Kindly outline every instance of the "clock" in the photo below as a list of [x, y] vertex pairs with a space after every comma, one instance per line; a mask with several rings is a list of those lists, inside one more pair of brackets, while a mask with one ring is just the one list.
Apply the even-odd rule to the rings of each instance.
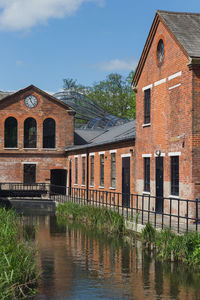
[[37, 98], [35, 97], [36, 96], [30, 95], [26, 97], [24, 101], [25, 105], [29, 108], [33, 108], [37, 106], [38, 102]]

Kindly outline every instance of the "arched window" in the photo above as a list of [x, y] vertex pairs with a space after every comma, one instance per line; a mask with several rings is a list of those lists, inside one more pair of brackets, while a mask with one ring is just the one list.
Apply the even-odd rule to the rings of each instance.
[[17, 126], [17, 120], [13, 117], [9, 117], [5, 120], [4, 135], [4, 147], [7, 148], [17, 148]]
[[54, 120], [52, 118], [48, 118], [44, 120], [43, 125], [43, 148], [55, 148], [55, 129], [56, 125]]
[[24, 148], [36, 148], [37, 140], [37, 127], [36, 120], [32, 118], [27, 118], [24, 122]]

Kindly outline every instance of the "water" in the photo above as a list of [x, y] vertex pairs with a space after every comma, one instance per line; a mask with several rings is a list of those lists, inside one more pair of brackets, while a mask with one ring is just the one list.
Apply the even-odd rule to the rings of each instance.
[[[200, 299], [200, 274], [185, 268], [180, 264], [167, 263], [163, 264], [153, 258], [151, 254], [141, 250], [141, 246], [139, 241], [135, 241], [135, 246], [130, 246], [122, 239], [109, 237], [104, 235], [98, 234], [93, 231], [89, 231], [75, 224], [59, 225], [55, 216], [26, 216], [24, 220], [24, 224], [30, 237], [38, 243], [38, 264], [41, 270], [41, 278], [39, 282], [38, 294], [34, 299], [39, 300], [90, 299], [133, 299], [138, 300], [149, 299], [178, 299], [182, 300], [191, 299]], [[33, 224], [37, 224], [37, 231], [34, 230]]]

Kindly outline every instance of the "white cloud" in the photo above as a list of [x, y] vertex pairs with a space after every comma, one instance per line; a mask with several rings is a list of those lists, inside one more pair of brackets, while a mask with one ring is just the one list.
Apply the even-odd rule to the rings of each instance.
[[0, 0], [0, 30], [10, 30], [15, 31], [28, 29], [36, 25], [40, 24], [44, 24], [51, 18], [62, 18], [70, 16], [77, 11], [82, 4], [86, 2], [94, 2], [101, 6], [105, 5], [105, 0]]
[[137, 65], [137, 61], [133, 59], [122, 60], [118, 59], [114, 59], [107, 62], [101, 62], [96, 65], [100, 70], [105, 71], [128, 71], [135, 70], [135, 69]]

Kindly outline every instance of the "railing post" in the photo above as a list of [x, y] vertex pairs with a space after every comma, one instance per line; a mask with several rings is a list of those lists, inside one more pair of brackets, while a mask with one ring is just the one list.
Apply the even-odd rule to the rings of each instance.
[[142, 196], [142, 224], [143, 226], [144, 213], [144, 193]]

